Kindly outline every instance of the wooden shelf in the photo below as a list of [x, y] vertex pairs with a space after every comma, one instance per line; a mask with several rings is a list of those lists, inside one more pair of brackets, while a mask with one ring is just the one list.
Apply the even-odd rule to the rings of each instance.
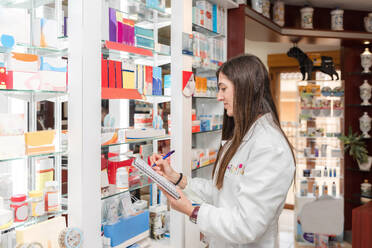
[[372, 105], [368, 105], [354, 104], [346, 104], [346, 107], [359, 107], [368, 108], [372, 107]]
[[286, 27], [281, 27], [268, 18], [255, 11], [249, 7], [245, 7], [245, 12], [246, 16], [261, 24], [265, 26], [271, 30], [282, 36], [296, 36], [303, 37], [326, 38], [346, 39], [363, 40], [372, 40], [372, 33], [363, 32], [347, 31], [320, 30], [314, 29], [302, 29]]

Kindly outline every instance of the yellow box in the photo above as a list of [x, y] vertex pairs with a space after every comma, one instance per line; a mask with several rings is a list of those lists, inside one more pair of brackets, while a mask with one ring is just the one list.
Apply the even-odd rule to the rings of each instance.
[[48, 130], [44, 131], [30, 132], [25, 133], [25, 137], [26, 153], [28, 155], [43, 153], [54, 152], [55, 150], [54, 137], [55, 139], [55, 130]]

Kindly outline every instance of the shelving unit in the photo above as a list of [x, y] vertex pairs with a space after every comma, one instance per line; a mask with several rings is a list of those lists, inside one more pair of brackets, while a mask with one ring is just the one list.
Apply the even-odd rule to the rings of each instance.
[[[359, 86], [362, 85], [364, 80], [368, 80], [368, 83], [371, 84], [372, 77], [372, 73], [362, 73], [363, 69], [361, 65], [360, 55], [366, 47], [372, 48], [369, 45], [345, 45], [343, 50], [344, 56], [347, 55], [344, 60], [342, 70], [344, 75], [345, 85], [345, 116], [347, 117], [345, 120], [345, 134], [351, 126], [353, 133], [361, 134], [359, 119], [365, 111], [371, 116], [371, 106], [361, 106], [362, 100], [360, 97], [360, 93]], [[370, 183], [372, 180], [372, 175], [371, 171], [361, 171], [358, 166], [357, 162], [347, 153], [345, 153], [345, 185], [349, 185], [345, 189], [345, 230], [352, 230], [352, 209], [363, 204], [360, 200], [360, 186], [366, 178]], [[365, 142], [369, 157], [371, 154], [371, 139], [366, 139], [364, 138], [361, 140]]]
[[[344, 111], [342, 110], [335, 114], [335, 109], [340, 110], [343, 105], [343, 96], [335, 97], [324, 96], [321, 92], [322, 87], [343, 87], [344, 83], [340, 81], [315, 80], [306, 82], [302, 81], [298, 83], [298, 97], [297, 110], [299, 121], [296, 142], [296, 159], [297, 163], [296, 182], [297, 187], [295, 199], [295, 223], [297, 223], [297, 217], [305, 203], [313, 201], [326, 193], [336, 199], [343, 198], [344, 190], [344, 161], [341, 141], [337, 137], [343, 132], [344, 124]], [[309, 241], [306, 239], [299, 224], [295, 224], [296, 228], [295, 238], [298, 242], [308, 244]], [[305, 93], [311, 91], [316, 93]], [[337, 238], [342, 240], [342, 236]]]
[[282, 27], [278, 25], [268, 18], [255, 11], [251, 8], [248, 5], [245, 9], [246, 16], [259, 23], [265, 26], [277, 34], [283, 36], [292, 36], [305, 37], [328, 38], [344, 39], [367, 40], [372, 40], [372, 34], [366, 32], [354, 31], [337, 31], [321, 29], [303, 29], [291, 27], [285, 27], [287, 26]]
[[[3, 187], [10, 191], [10, 195], [21, 194], [27, 195], [27, 204], [31, 204], [29, 193], [34, 190], [41, 190], [43, 201], [41, 207], [45, 211], [38, 216], [31, 216], [27, 208], [28, 220], [21, 222], [15, 222], [1, 230], [2, 239], [0, 246], [5, 248], [17, 246], [11, 238], [19, 231], [38, 224], [55, 217], [67, 214], [68, 205], [62, 202], [62, 156], [69, 154], [68, 148], [62, 145], [62, 127], [61, 123], [62, 113], [62, 103], [68, 100], [68, 93], [64, 91], [44, 90], [42, 89], [51, 89], [55, 86], [44, 87], [37, 85], [31, 80], [30, 86], [21, 88], [13, 82], [27, 81], [22, 76], [7, 78], [7, 83], [6, 90], [3, 85], [0, 91], [0, 97], [2, 104], [0, 112], [7, 115], [22, 114], [23, 126], [18, 119], [16, 124], [11, 125], [22, 125], [24, 131], [16, 137], [3, 132], [1, 135], [15, 140], [9, 145], [18, 147], [30, 145], [30, 142], [25, 139], [25, 133], [40, 131], [37, 124], [39, 119], [38, 112], [42, 102], [47, 101], [53, 104], [52, 112], [48, 113], [52, 122], [49, 126], [56, 131], [51, 142], [53, 148], [43, 152], [30, 153], [21, 149], [15, 154], [3, 154], [0, 158], [1, 176], [8, 175], [6, 179], [12, 182], [10, 186], [2, 183]], [[35, 45], [38, 37], [33, 33], [37, 28], [33, 21], [36, 17], [35, 8], [48, 5], [58, 9], [63, 6], [60, 0], [35, 0], [13, 1], [1, 0], [0, 6], [5, 14], [11, 14], [19, 20], [29, 20], [25, 22], [18, 22], [9, 17], [9, 23], [2, 23], [2, 27], [6, 25], [13, 26], [19, 24], [14, 31], [4, 28], [2, 34], [14, 35], [14, 45], [10, 48], [0, 47], [0, 62], [6, 68], [8, 73], [38, 73], [45, 70], [40, 67], [40, 57], [52, 57], [62, 60], [62, 56], [68, 56], [67, 39], [60, 37], [54, 37], [59, 45], [55, 47], [46, 46], [42, 47]], [[58, 210], [54, 212], [48, 212], [44, 200], [45, 188], [43, 182], [52, 180], [57, 182], [56, 203]], [[35, 55], [38, 61], [37, 68], [31, 66], [34, 70], [29, 68], [28, 60], [24, 61], [24, 67], [22, 71], [12, 63], [14, 53], [23, 53]], [[47, 158], [53, 174], [41, 180], [38, 161], [46, 161]], [[3, 204], [1, 208], [13, 210], [9, 205], [11, 201], [8, 196], [4, 196], [4, 190], [1, 195]], [[18, 36], [23, 29], [25, 31], [23, 39], [18, 40]], [[61, 24], [59, 18], [56, 18], [55, 29]], [[3, 130], [8, 127], [10, 129], [15, 127], [4, 125]], [[21, 136], [25, 141], [21, 144]], [[0, 146], [8, 146], [3, 142]], [[40, 143], [32, 146], [40, 147]], [[41, 78], [32, 80], [39, 80], [41, 86]], [[48, 245], [40, 240], [43, 245]], [[30, 242], [29, 238], [25, 241]]]

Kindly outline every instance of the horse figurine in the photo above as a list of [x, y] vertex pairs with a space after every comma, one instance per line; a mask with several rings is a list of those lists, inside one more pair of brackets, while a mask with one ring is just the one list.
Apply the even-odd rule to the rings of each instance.
[[311, 73], [315, 70], [319, 70], [324, 73], [330, 75], [333, 81], [333, 75], [336, 75], [337, 81], [339, 78], [339, 76], [335, 70], [332, 57], [326, 56], [321, 56], [321, 66], [315, 66], [313, 65], [313, 61], [300, 49], [298, 47], [294, 46], [287, 52], [287, 56], [292, 57], [298, 60], [300, 66], [300, 70], [302, 74], [303, 78], [302, 80], [305, 80], [305, 75], [307, 72], [307, 80], [311, 80], [312, 78]]

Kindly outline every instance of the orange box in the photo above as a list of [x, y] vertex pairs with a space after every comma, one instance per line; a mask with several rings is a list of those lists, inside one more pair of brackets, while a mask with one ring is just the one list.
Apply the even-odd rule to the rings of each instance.
[[54, 142], [55, 136], [55, 130], [45, 130], [47, 131], [43, 131], [29, 132], [25, 133], [25, 138], [26, 154], [29, 155], [43, 153], [54, 152], [55, 150], [55, 146]]

